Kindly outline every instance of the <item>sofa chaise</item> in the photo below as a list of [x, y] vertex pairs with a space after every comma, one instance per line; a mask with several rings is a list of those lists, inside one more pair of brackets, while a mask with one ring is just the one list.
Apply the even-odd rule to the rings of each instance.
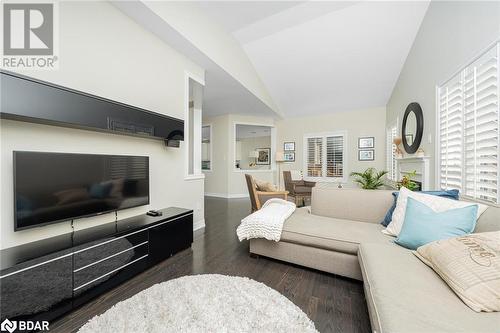
[[[315, 187], [312, 192], [311, 207], [300, 208], [285, 222], [280, 243], [261, 239], [251, 239], [250, 244], [250, 253], [273, 258], [363, 281], [372, 328], [376, 332], [500, 332], [500, 313], [476, 313], [464, 304], [435, 272], [423, 263], [410, 251], [394, 243], [394, 238], [383, 234], [380, 223], [393, 202], [392, 190], [371, 190], [324, 188]], [[489, 207], [481, 216], [477, 223], [475, 232], [483, 232], [500, 230], [500, 208]]]

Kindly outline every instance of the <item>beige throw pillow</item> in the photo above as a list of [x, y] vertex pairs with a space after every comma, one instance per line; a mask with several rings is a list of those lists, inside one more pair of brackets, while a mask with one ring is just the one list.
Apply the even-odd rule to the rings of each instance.
[[255, 183], [258, 191], [268, 192], [272, 192], [277, 191], [277, 187], [269, 182], [262, 181], [256, 180], [255, 179]]
[[436, 241], [420, 247], [413, 253], [437, 273], [463, 301], [467, 305], [476, 312], [493, 312], [500, 311], [500, 231], [495, 231], [468, 235], [449, 239]]

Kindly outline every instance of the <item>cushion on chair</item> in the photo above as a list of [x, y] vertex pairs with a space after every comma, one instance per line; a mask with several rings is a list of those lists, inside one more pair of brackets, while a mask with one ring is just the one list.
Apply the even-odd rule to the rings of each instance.
[[311, 194], [312, 190], [312, 188], [308, 186], [295, 186], [295, 193], [300, 194]]
[[255, 179], [255, 183], [258, 191], [268, 192], [272, 192], [277, 191], [277, 187], [269, 182], [262, 181]]

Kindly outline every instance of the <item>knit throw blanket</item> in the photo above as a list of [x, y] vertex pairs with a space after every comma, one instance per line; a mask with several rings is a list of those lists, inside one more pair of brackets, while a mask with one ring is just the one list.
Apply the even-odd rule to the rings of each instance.
[[260, 238], [264, 238], [269, 240], [280, 241], [283, 225], [283, 224], [288, 217], [296, 210], [296, 204], [281, 199], [273, 198], [265, 202], [261, 209], [244, 218], [238, 228], [236, 232], [239, 239], [241, 241], [245, 239]]

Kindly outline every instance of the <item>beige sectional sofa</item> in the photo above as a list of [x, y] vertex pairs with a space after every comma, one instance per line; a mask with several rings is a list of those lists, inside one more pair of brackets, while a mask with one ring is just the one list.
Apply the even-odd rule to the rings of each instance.
[[[364, 281], [363, 282], [373, 331], [378, 332], [500, 332], [500, 313], [476, 313], [466, 306], [434, 271], [419, 260], [412, 252], [393, 243], [394, 238], [380, 233], [383, 228], [380, 223], [393, 202], [392, 191], [325, 188], [315, 187], [312, 193], [311, 208], [300, 208], [285, 222], [280, 243], [261, 239], [251, 239], [249, 252]], [[500, 208], [490, 207], [481, 216], [476, 226], [475, 232], [500, 230]]]

